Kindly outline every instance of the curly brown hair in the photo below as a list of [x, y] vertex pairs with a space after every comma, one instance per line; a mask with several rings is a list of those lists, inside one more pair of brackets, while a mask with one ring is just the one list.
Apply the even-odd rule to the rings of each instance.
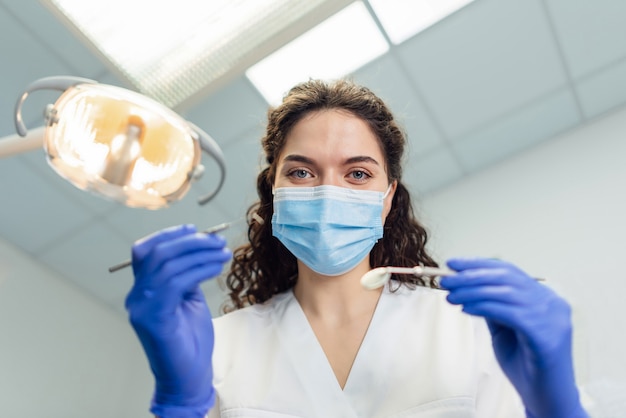
[[[380, 142], [385, 158], [389, 183], [398, 181], [390, 212], [386, 219], [383, 236], [374, 246], [370, 254], [371, 268], [382, 266], [438, 266], [426, 251], [427, 231], [416, 219], [408, 190], [400, 181], [402, 174], [402, 161], [406, 140], [406, 136], [383, 101], [367, 88], [344, 79], [331, 82], [311, 80], [297, 85], [290, 90], [278, 107], [269, 109], [266, 132], [262, 142], [267, 164], [257, 177], [257, 192], [260, 199], [248, 209], [248, 236], [249, 242], [235, 249], [230, 271], [226, 277], [226, 281], [232, 306], [223, 308], [225, 312], [253, 304], [265, 302], [273, 296], [293, 287], [297, 279], [297, 260], [282, 243], [272, 235], [271, 220], [273, 212], [272, 186], [275, 178], [277, 161], [292, 127], [306, 115], [319, 110], [339, 109], [349, 112], [367, 122]], [[391, 277], [398, 284], [436, 286], [435, 281], [407, 275], [395, 275]]]

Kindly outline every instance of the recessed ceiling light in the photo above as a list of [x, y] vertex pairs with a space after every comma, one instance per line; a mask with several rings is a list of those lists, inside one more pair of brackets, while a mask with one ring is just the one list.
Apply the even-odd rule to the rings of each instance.
[[353, 0], [213, 0], [209, 1], [187, 0], [168, 1], [130, 0], [87, 1], [83, 0], [43, 0], [54, 11], [121, 76], [127, 80], [141, 92], [171, 107], [176, 107], [202, 93], [213, 90], [241, 74], [251, 65], [349, 4]]
[[414, 35], [438, 22], [454, 12], [475, 0], [368, 0], [371, 6], [379, 19], [391, 41], [395, 44], [399, 44]]
[[283, 47], [250, 68], [246, 73], [248, 77], [270, 104], [275, 105], [281, 101], [282, 97], [293, 85], [311, 78], [330, 79], [343, 77], [386, 52], [389, 46], [367, 9], [361, 1], [357, 1]]

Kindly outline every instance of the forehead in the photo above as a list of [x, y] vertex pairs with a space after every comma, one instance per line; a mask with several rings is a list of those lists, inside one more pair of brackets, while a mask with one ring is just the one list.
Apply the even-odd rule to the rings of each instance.
[[355, 115], [347, 111], [338, 109], [332, 109], [312, 112], [308, 114], [295, 124], [287, 135], [285, 144], [280, 156], [292, 153], [307, 154], [328, 154], [336, 156], [366, 155], [373, 156], [382, 163], [384, 159], [382, 148], [379, 140], [367, 122]]

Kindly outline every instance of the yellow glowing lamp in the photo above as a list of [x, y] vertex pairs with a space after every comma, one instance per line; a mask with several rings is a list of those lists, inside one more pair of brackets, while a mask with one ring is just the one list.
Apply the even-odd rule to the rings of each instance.
[[221, 149], [209, 135], [165, 106], [143, 95], [132, 91], [82, 78], [60, 76], [40, 79], [29, 85], [15, 106], [15, 121], [18, 134], [23, 137], [28, 134], [21, 115], [21, 107], [28, 95], [35, 90], [50, 89], [64, 91], [55, 103], [46, 107], [43, 145], [49, 163], [56, 172], [77, 187], [120, 202], [128, 206], [152, 209], [162, 208], [182, 198], [188, 191], [192, 182], [201, 177], [205, 167], [200, 164], [202, 151], [208, 153], [216, 162], [220, 170], [220, 178], [216, 189], [210, 194], [200, 198], [199, 203], [204, 204], [215, 196], [224, 183], [225, 165]]

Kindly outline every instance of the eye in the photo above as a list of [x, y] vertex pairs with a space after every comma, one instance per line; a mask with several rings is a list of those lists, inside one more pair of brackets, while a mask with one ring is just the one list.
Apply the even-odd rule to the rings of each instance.
[[291, 171], [287, 174], [290, 176], [299, 179], [303, 179], [307, 178], [310, 174], [307, 170], [303, 169], [296, 169]]
[[350, 172], [350, 176], [355, 180], [360, 181], [364, 181], [371, 177], [369, 174], [362, 170], [353, 170], [355, 171]]

